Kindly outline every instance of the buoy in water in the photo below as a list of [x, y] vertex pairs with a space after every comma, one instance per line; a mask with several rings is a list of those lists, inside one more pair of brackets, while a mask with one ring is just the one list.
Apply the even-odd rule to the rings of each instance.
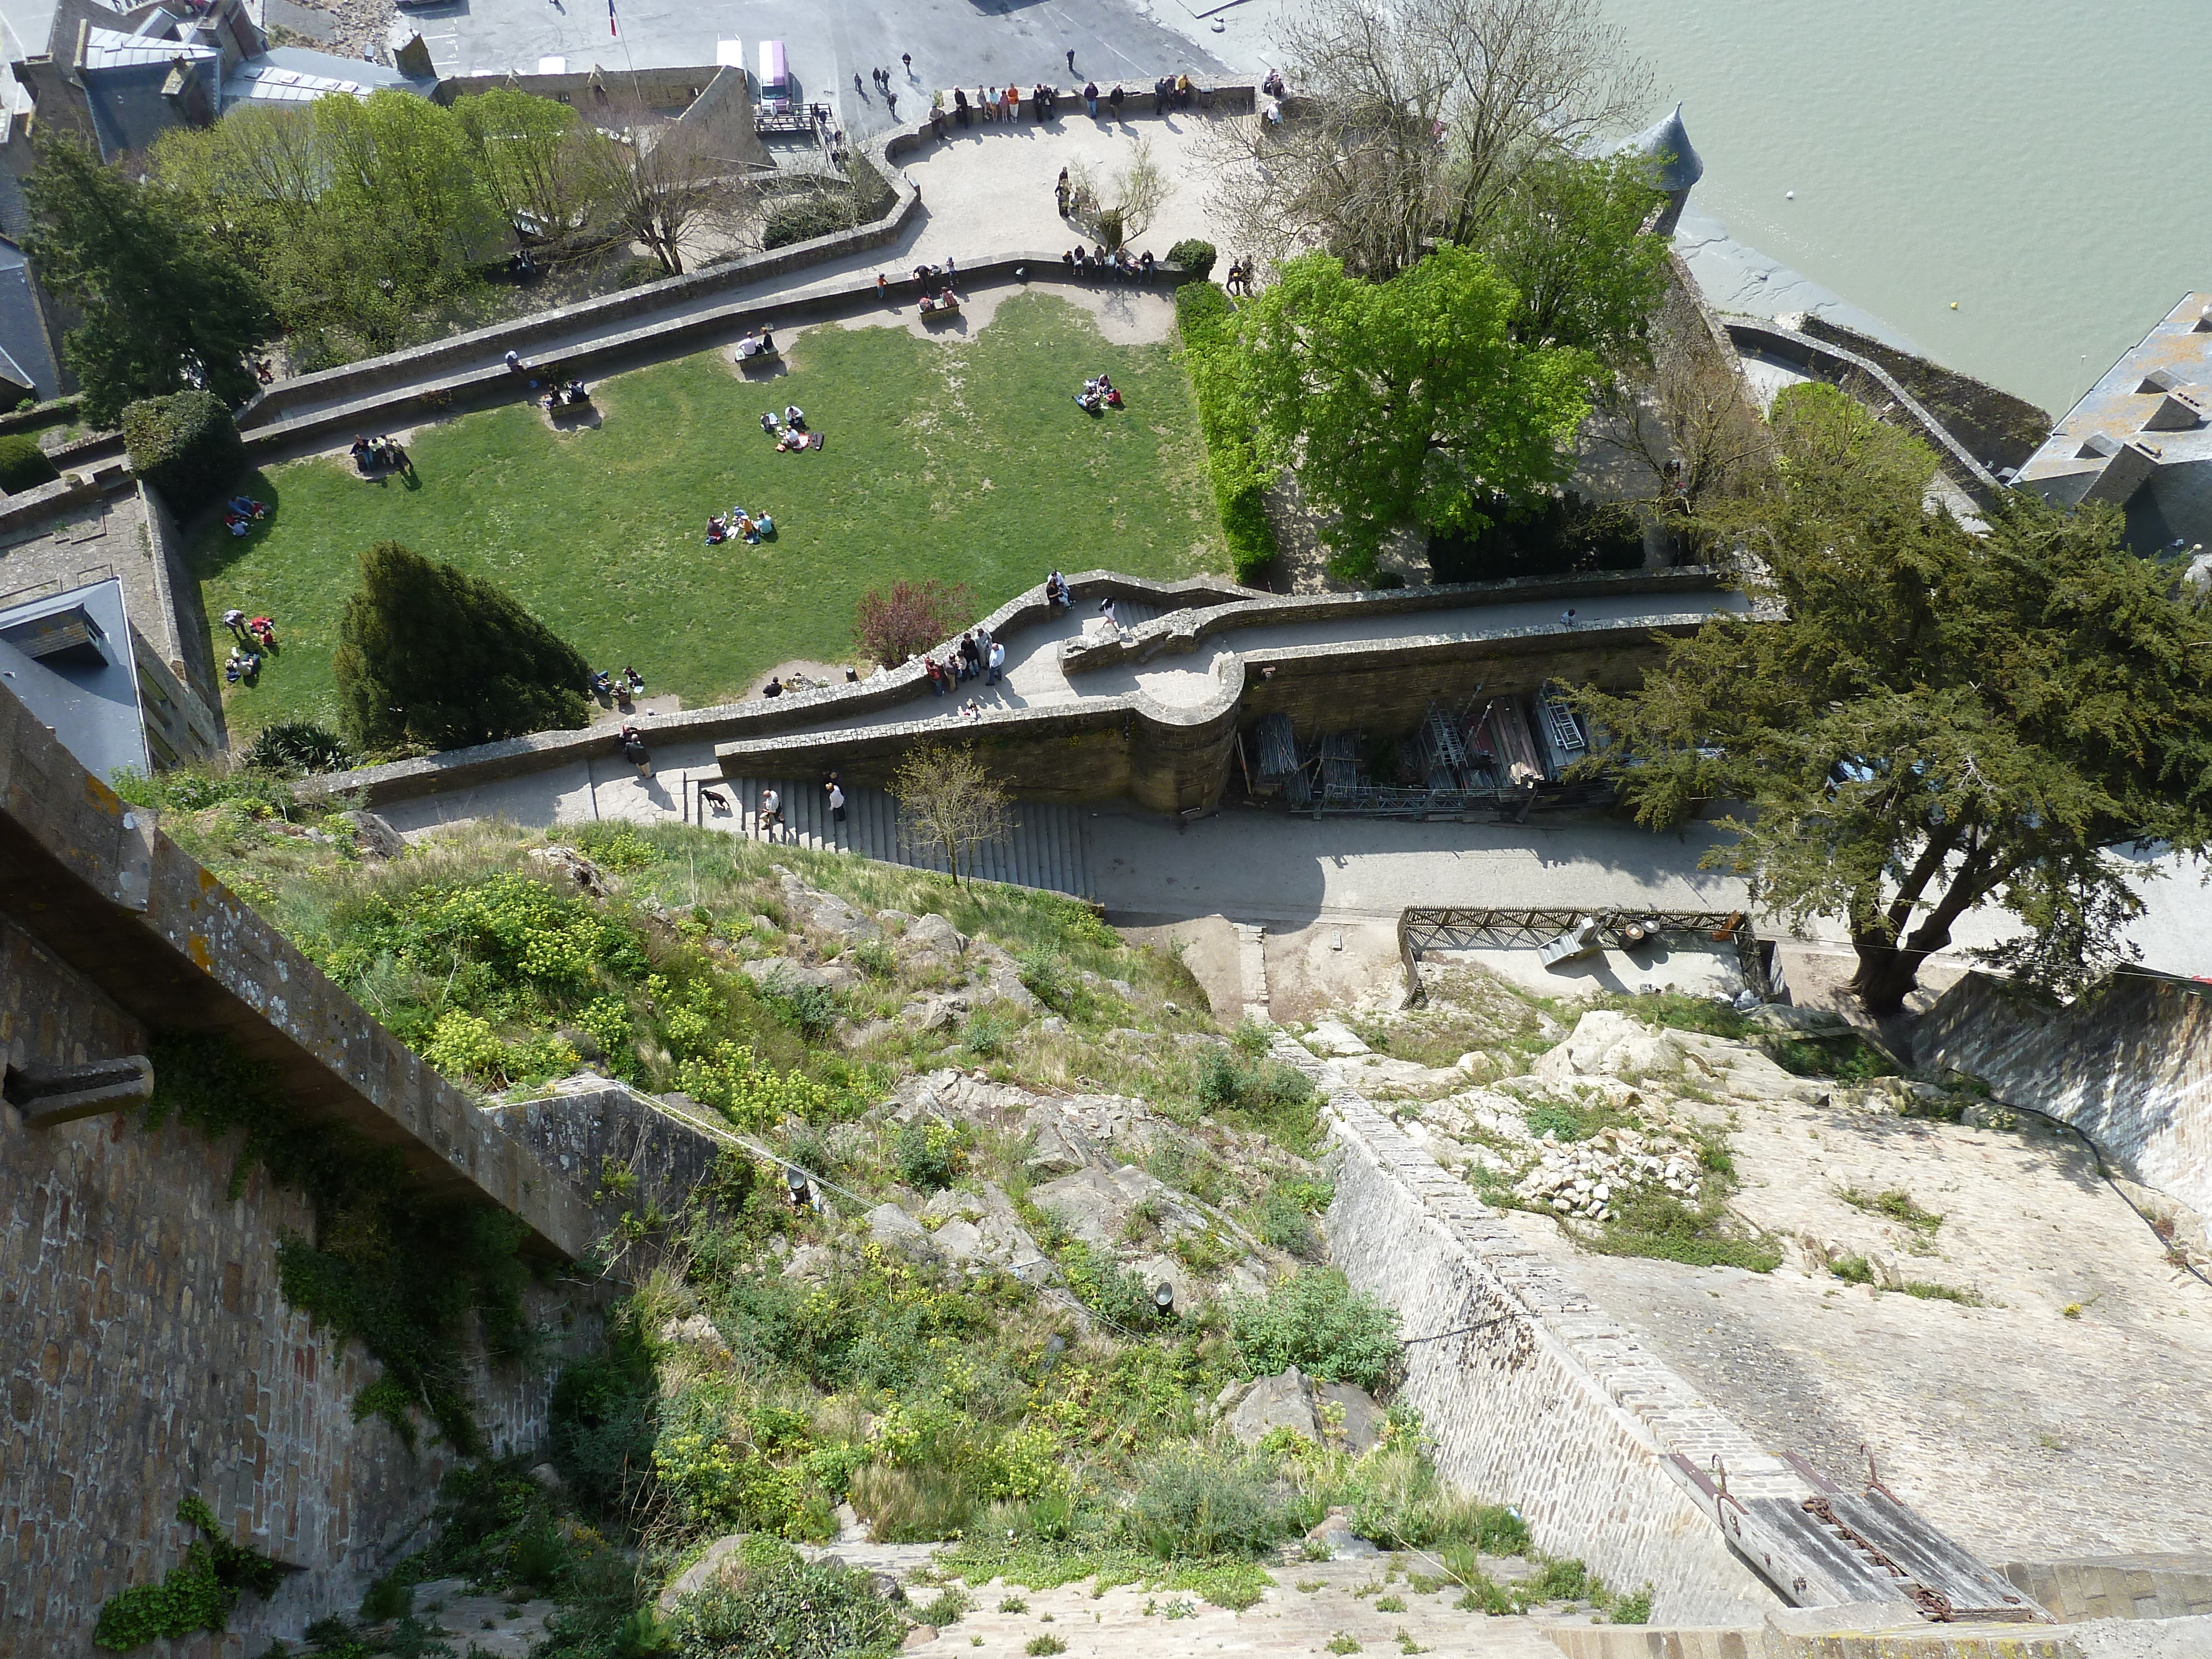
[[1795, 200], [1795, 191], [1785, 191], [1785, 200]]
[[1954, 310], [1959, 309], [1959, 304], [1955, 301], [1950, 303], [1949, 308]]

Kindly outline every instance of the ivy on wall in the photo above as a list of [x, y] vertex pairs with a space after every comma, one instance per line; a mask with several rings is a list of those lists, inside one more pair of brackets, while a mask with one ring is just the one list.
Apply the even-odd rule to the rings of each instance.
[[199, 1631], [222, 1632], [243, 1592], [249, 1589], [265, 1600], [275, 1591], [283, 1572], [279, 1564], [223, 1536], [214, 1512], [198, 1496], [190, 1494], [179, 1503], [176, 1518], [198, 1532], [182, 1562], [171, 1568], [158, 1584], [139, 1585], [123, 1591], [103, 1605], [94, 1631], [95, 1645], [123, 1652], [159, 1638], [187, 1636]]
[[471, 1314], [494, 1359], [525, 1357], [534, 1344], [520, 1298], [530, 1273], [519, 1252], [526, 1228], [516, 1217], [482, 1204], [427, 1200], [409, 1181], [397, 1151], [376, 1147], [342, 1124], [304, 1119], [284, 1100], [272, 1068], [243, 1054], [222, 1037], [178, 1034], [154, 1043], [155, 1087], [143, 1119], [149, 1131], [173, 1121], [216, 1142], [240, 1136], [229, 1194], [236, 1199], [256, 1170], [307, 1198], [314, 1212], [313, 1237], [288, 1237], [276, 1249], [283, 1296], [343, 1342], [359, 1340], [383, 1370], [353, 1401], [355, 1420], [380, 1417], [413, 1449], [420, 1414], [462, 1455], [482, 1455], [484, 1443], [468, 1401], [466, 1345]]

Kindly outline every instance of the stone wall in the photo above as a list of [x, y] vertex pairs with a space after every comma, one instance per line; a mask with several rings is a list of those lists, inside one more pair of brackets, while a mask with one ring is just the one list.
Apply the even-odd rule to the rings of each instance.
[[2106, 1158], [2132, 1179], [2212, 1218], [2212, 1006], [2197, 984], [2132, 972], [2113, 976], [2070, 1005], [2058, 1009], [2023, 998], [2002, 981], [1971, 973], [1943, 995], [1914, 1030], [1914, 1058], [1920, 1065], [1954, 1066], [1986, 1081], [1999, 1100], [2033, 1108], [2079, 1128]]
[[[530, 1100], [493, 1103], [486, 1109], [509, 1135], [536, 1150], [549, 1169], [557, 1170], [582, 1193], [592, 1195], [598, 1225], [618, 1250], [624, 1237], [640, 1237], [650, 1216], [674, 1217], [717, 1162], [722, 1146], [708, 1133], [662, 1108], [658, 1101], [623, 1083], [586, 1073], [554, 1084], [550, 1092]], [[624, 1261], [620, 1270], [625, 1278], [635, 1278], [635, 1261]]]
[[1329, 1100], [1336, 1193], [1327, 1218], [1332, 1258], [1354, 1284], [1399, 1311], [1407, 1346], [1401, 1397], [1419, 1411], [1443, 1475], [1462, 1491], [1517, 1506], [1542, 1551], [1581, 1558], [1612, 1587], [1653, 1586], [1655, 1625], [1754, 1625], [1780, 1601], [1731, 1550], [1669, 1458], [1678, 1453], [1702, 1471], [1722, 1459], [1732, 1493], [1802, 1498], [1802, 1483], [1605, 1312], [1562, 1279], [1487, 1208], [1336, 1073], [1285, 1037], [1277, 1038], [1277, 1056], [1315, 1075]]
[[1993, 471], [2021, 465], [2049, 436], [2052, 423], [2049, 414], [2038, 406], [1972, 377], [1899, 349], [1808, 311], [1796, 325], [1802, 333], [1839, 345], [1882, 367]]
[[[0, 1104], [0, 1370], [6, 1380], [0, 1449], [0, 1659], [86, 1654], [100, 1606], [123, 1588], [154, 1581], [181, 1559], [191, 1537], [173, 1518], [179, 1498], [197, 1492], [234, 1538], [299, 1569], [267, 1605], [247, 1598], [223, 1640], [177, 1644], [179, 1650], [244, 1656], [327, 1613], [348, 1610], [426, 1516], [450, 1455], [433, 1446], [411, 1455], [382, 1421], [354, 1422], [350, 1401], [377, 1368], [358, 1347], [344, 1350], [282, 1300], [274, 1255], [282, 1237], [313, 1230], [306, 1200], [256, 1176], [235, 1200], [227, 1192], [236, 1152], [174, 1125], [149, 1134], [125, 1113], [32, 1129], [14, 1108]], [[0, 917], [0, 1046], [7, 1063], [70, 1063], [146, 1050], [149, 1032], [112, 999], [10, 921]], [[476, 1368], [478, 1419], [498, 1449], [532, 1449], [543, 1440], [550, 1361], [533, 1370]], [[539, 1290], [531, 1311], [543, 1323], [557, 1319], [562, 1298]]]

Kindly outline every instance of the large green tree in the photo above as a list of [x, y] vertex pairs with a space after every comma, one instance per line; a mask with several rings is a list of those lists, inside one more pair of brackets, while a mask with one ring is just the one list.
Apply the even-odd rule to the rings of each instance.
[[1328, 532], [1334, 571], [1354, 580], [1371, 573], [1380, 545], [1397, 528], [1416, 525], [1472, 533], [1486, 526], [1495, 501], [1525, 501], [1549, 489], [1562, 471], [1563, 447], [1585, 417], [1600, 367], [1589, 352], [1516, 337], [1520, 295], [1479, 253], [1447, 245], [1386, 283], [1364, 282], [1328, 254], [1294, 258], [1240, 316], [1243, 386], [1270, 462], [1295, 467], [1309, 500], [1337, 516]]
[[127, 403], [196, 387], [204, 388], [229, 404], [244, 400], [256, 385], [246, 356], [274, 328], [275, 319], [254, 278], [200, 230], [184, 197], [161, 187], [142, 185], [100, 162], [83, 143], [61, 139], [44, 145], [23, 187], [31, 217], [24, 247], [48, 289], [76, 303], [84, 320], [64, 337], [63, 355], [80, 382], [85, 414], [94, 424], [112, 425]]
[[413, 744], [440, 750], [490, 741], [538, 730], [583, 727], [589, 719], [583, 694], [590, 672], [583, 657], [502, 589], [446, 564], [434, 564], [399, 543], [384, 542], [362, 555], [362, 587], [346, 601], [333, 663], [347, 738], [358, 748], [370, 751]]
[[1642, 231], [1661, 199], [1650, 184], [1650, 163], [1641, 156], [1587, 157], [1550, 155], [1533, 159], [1512, 176], [1486, 225], [1480, 249], [1522, 298], [1515, 331], [1526, 342], [1576, 346], [1594, 353], [1611, 369], [1638, 367], [1649, 357], [1648, 333], [1664, 293], [1668, 250], [1664, 240]]
[[1753, 559], [1752, 590], [1779, 614], [1716, 617], [1668, 653], [1636, 693], [1583, 699], [1619, 742], [1593, 764], [1616, 775], [1642, 823], [1672, 825], [1708, 799], [1743, 802], [1715, 860], [1749, 875], [1759, 903], [1791, 919], [1842, 918], [1859, 953], [1854, 989], [1877, 1018], [1898, 1012], [1926, 956], [1946, 947], [1960, 917], [1985, 904], [2008, 910], [2017, 929], [1991, 962], [2053, 989], [2074, 987], [2126, 954], [2120, 933], [2142, 903], [2112, 848], [2142, 842], [2200, 853], [2212, 839], [2212, 641], [2192, 589], [2176, 598], [2172, 571], [2121, 550], [2118, 515], [2100, 508], [2063, 514], [2025, 495], [2006, 495], [1979, 535], [1923, 501], [1934, 456], [1832, 388], [1805, 386], [1776, 401], [1779, 483], [1731, 513], [1725, 527]]

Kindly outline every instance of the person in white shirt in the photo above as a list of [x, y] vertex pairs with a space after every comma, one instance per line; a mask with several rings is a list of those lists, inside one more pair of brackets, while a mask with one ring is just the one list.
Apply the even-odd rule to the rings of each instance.
[[782, 826], [780, 793], [771, 787], [763, 789], [761, 799], [759, 825], [763, 836], [771, 840], [775, 839]]
[[827, 785], [827, 796], [833, 823], [842, 824], [846, 820], [846, 797], [840, 784], [834, 780]]
[[997, 684], [1003, 672], [1006, 653], [1006, 647], [1003, 642], [994, 641], [989, 647], [988, 685], [994, 685]]

